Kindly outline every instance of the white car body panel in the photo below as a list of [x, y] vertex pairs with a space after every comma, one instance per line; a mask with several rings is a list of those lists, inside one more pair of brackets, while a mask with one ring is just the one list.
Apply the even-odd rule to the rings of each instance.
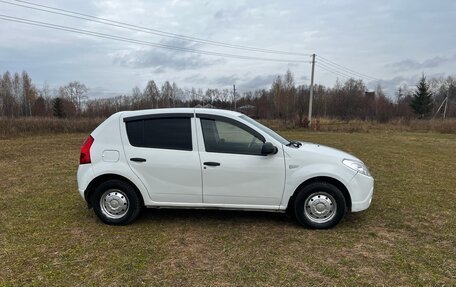
[[[342, 164], [342, 159], [360, 160], [349, 154], [332, 148], [304, 142], [300, 148], [285, 146], [250, 123], [240, 118], [240, 113], [230, 111], [209, 109], [179, 108], [119, 112], [110, 117], [92, 132], [91, 136], [95, 139], [91, 149], [92, 164], [80, 164], [77, 175], [79, 191], [82, 197], [92, 181], [102, 175], [113, 174], [125, 177], [135, 185], [141, 194], [146, 207], [212, 208], [227, 209], [284, 211], [297, 188], [305, 181], [318, 177], [327, 177], [337, 180], [347, 188], [352, 204], [351, 212], [355, 212], [367, 209], [370, 205], [373, 193], [373, 178], [359, 173]], [[193, 151], [136, 147], [130, 145], [123, 119], [127, 117], [165, 113], [190, 113], [196, 116], [191, 119]], [[264, 136], [265, 140], [278, 148], [278, 153], [266, 156], [261, 156], [206, 152], [198, 113], [212, 114], [233, 119], [248, 126]], [[218, 161], [220, 166], [204, 166], [203, 162]], [[147, 162], [130, 162], [131, 157], [145, 158]]]
[[[203, 166], [202, 172], [203, 192], [203, 200], [204, 204], [255, 205], [270, 206], [274, 209], [278, 209], [283, 192], [283, 188], [285, 179], [284, 160], [282, 148], [280, 144], [278, 153], [268, 156], [206, 152], [203, 139], [199, 145], [199, 151], [202, 163], [207, 162], [219, 162], [220, 166], [213, 167], [209, 166]], [[199, 140], [204, 138], [201, 130], [200, 119], [197, 118], [197, 133]]]
[[[92, 144], [91, 151], [92, 164], [88, 164], [80, 165], [78, 171], [78, 181], [79, 191], [83, 197], [85, 191], [92, 180], [100, 176], [108, 174], [112, 174], [121, 176], [131, 181], [138, 189], [141, 193], [145, 204], [150, 203], [150, 198], [148, 195], [147, 188], [140, 179], [132, 174], [132, 171], [128, 164], [127, 159], [123, 150], [123, 145], [120, 133], [119, 124], [119, 120], [122, 113], [117, 113], [112, 115], [109, 119], [105, 121], [93, 131], [91, 135], [96, 139], [96, 144]], [[114, 151], [118, 152], [120, 158], [116, 161], [105, 161], [102, 154], [106, 154], [105, 150], [110, 152]]]
[[[131, 113], [126, 112], [120, 118], [120, 128], [124, 144], [123, 145], [128, 164], [133, 172], [148, 188], [150, 199], [157, 205], [161, 203], [202, 203], [201, 166], [196, 139], [195, 126], [195, 122], [191, 120], [192, 136], [192, 151], [138, 147], [133, 146], [129, 143], [123, 118], [131, 116]], [[146, 162], [133, 162], [128, 159], [138, 157], [146, 159]]]

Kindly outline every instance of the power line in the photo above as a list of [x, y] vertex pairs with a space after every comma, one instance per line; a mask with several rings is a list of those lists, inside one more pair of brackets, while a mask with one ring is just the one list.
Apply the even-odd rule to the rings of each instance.
[[247, 60], [256, 60], [276, 62], [301, 63], [307, 63], [310, 61], [300, 60], [269, 58], [257, 57], [233, 54], [222, 53], [218, 52], [199, 50], [168, 45], [150, 42], [112, 35], [110, 34], [100, 33], [92, 31], [74, 28], [45, 22], [30, 20], [28, 19], [0, 14], [0, 19], [12, 22], [16, 22], [29, 25], [42, 27], [69, 32], [92, 36], [95, 37], [109, 39], [124, 42], [138, 44], [148, 46], [161, 48], [204, 55], [216, 56]]
[[325, 62], [320, 62], [320, 65], [324, 65], [326, 67], [343, 74], [348, 77], [360, 79], [362, 79], [369, 82], [372, 81], [376, 81], [371, 78], [369, 78], [360, 74], [357, 74], [345, 71], [345, 70], [340, 69], [337, 67], [330, 65], [329, 65]]
[[331, 68], [325, 68], [320, 62], [319, 64], [318, 61], [316, 66], [326, 71], [331, 73], [342, 77], [348, 79], [352, 78], [351, 76], [347, 76], [347, 75], [341, 73], [334, 70], [329, 69]]
[[323, 62], [319, 62], [319, 65], [326, 68], [326, 69], [330, 69], [331, 71], [336, 72], [347, 78], [355, 78], [362, 79], [368, 81], [372, 81], [368, 78], [367, 78], [353, 74], [351, 74], [333, 67], [328, 65], [327, 64]]
[[320, 62], [317, 62], [317, 66], [322, 69], [326, 71], [334, 74], [337, 75], [341, 76], [348, 79], [353, 77], [349, 75], [348, 75], [333, 69], [327, 66], [326, 66]]
[[375, 79], [371, 77], [365, 76], [362, 74], [348, 71], [340, 68], [334, 65], [328, 64], [327, 62], [321, 61], [320, 60], [320, 64], [323, 65], [328, 68], [332, 69], [341, 73], [348, 76], [348, 77], [357, 78], [363, 79], [367, 81], [374, 81]]
[[319, 56], [317, 57], [321, 60], [319, 61], [322, 62], [339, 70], [341, 70], [347, 73], [355, 75], [358, 77], [365, 78], [371, 80], [373, 80], [378, 81], [379, 79], [367, 75], [356, 71], [347, 67], [343, 66], [332, 61], [328, 59], [321, 56]]
[[319, 56], [321, 62], [322, 62], [337, 69], [342, 70], [347, 73], [356, 75], [360, 77], [367, 78], [373, 80], [378, 80], [377, 78], [369, 76], [365, 74], [361, 73], [349, 68], [336, 63], [321, 56]]
[[[227, 43], [203, 39], [195, 37], [178, 34], [131, 24], [90, 15], [72, 11], [34, 3], [26, 1], [16, 0], [16, 2], [26, 3], [26, 5], [0, 0], [3, 3], [22, 7], [69, 17], [76, 18], [120, 28], [146, 33], [193, 42], [210, 45], [235, 49], [258, 52], [286, 55], [305, 56], [311, 56], [309, 54], [268, 49]], [[31, 5], [37, 7], [26, 6]]]

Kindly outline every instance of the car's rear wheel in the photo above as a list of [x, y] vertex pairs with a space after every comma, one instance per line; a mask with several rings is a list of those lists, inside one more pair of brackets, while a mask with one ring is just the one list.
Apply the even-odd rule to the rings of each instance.
[[324, 229], [333, 227], [342, 219], [346, 211], [346, 201], [341, 191], [335, 186], [326, 182], [315, 182], [305, 186], [299, 190], [294, 203], [294, 207], [295, 215], [299, 223], [307, 227], [318, 229]]
[[137, 217], [141, 209], [141, 201], [135, 189], [129, 184], [120, 180], [109, 180], [99, 185], [95, 190], [91, 198], [91, 204], [97, 216], [105, 223], [115, 225], [124, 225], [129, 223]]

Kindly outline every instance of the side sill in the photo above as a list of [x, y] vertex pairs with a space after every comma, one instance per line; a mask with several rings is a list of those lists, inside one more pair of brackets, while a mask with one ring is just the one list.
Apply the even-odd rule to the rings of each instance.
[[252, 211], [272, 212], [281, 213], [285, 213], [285, 210], [279, 208], [279, 206], [250, 206], [246, 207], [236, 206], [232, 206], [210, 205], [195, 205], [191, 206], [183, 204], [165, 204], [161, 205], [148, 205], [144, 207], [151, 209], [189, 209], [212, 210], [217, 210]]

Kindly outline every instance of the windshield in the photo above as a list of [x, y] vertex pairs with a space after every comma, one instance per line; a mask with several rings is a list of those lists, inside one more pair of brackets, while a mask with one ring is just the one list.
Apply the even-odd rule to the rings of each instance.
[[256, 121], [249, 117], [245, 115], [240, 115], [239, 117], [244, 120], [252, 124], [279, 142], [284, 145], [287, 145], [291, 142], [289, 141], [278, 134], [272, 130]]

